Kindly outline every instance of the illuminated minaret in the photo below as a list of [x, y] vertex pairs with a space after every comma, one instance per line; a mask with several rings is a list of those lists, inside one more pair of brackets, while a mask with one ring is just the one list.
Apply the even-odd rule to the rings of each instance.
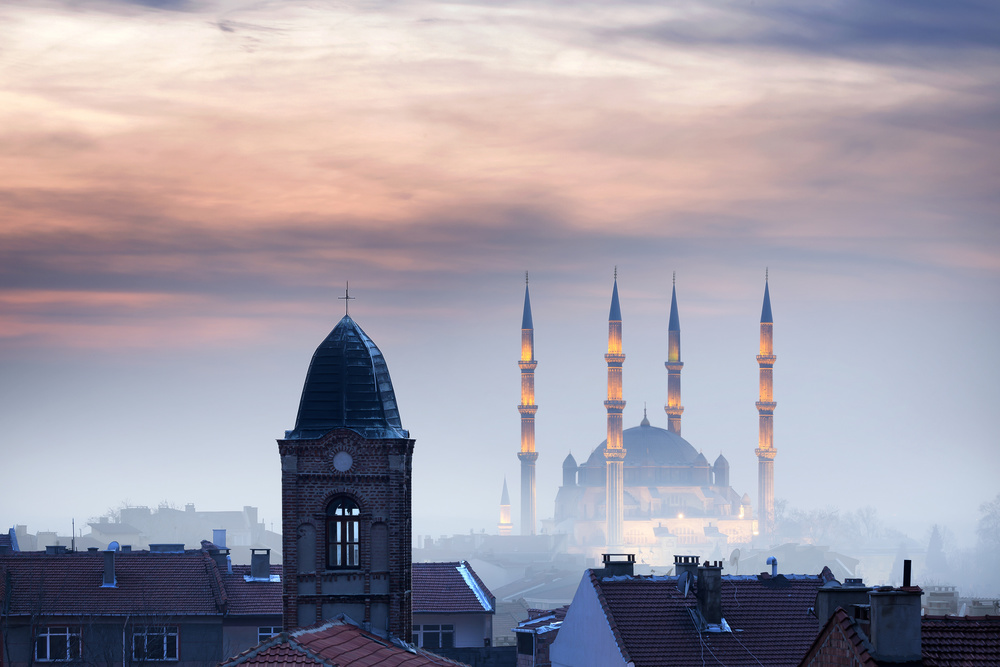
[[525, 277], [526, 283], [523, 312], [521, 354], [519, 365], [521, 372], [521, 401], [518, 407], [521, 418], [521, 447], [518, 457], [521, 462], [521, 535], [534, 535], [536, 519], [535, 498], [535, 465], [538, 455], [535, 449], [534, 416], [537, 410], [534, 393], [534, 371], [538, 362], [534, 359], [533, 328], [528, 287], [528, 275], [526, 271]]
[[665, 406], [665, 410], [668, 416], [668, 431], [681, 435], [681, 416], [684, 409], [681, 403], [681, 370], [683, 366], [681, 359], [680, 330], [676, 294], [676, 274], [674, 274], [673, 286], [668, 329], [668, 359], [665, 363], [668, 373], [668, 401]]
[[760, 325], [760, 346], [757, 358], [759, 366], [759, 400], [756, 404], [759, 415], [759, 444], [756, 452], [759, 464], [758, 472], [759, 484], [758, 492], [760, 531], [766, 535], [772, 534], [774, 529], [774, 505], [773, 462], [776, 452], [773, 443], [773, 414], [776, 404], [773, 400], [772, 382], [773, 378], [773, 366], [776, 358], [773, 352], [773, 322], [766, 274], [765, 287]]
[[507, 536], [511, 534], [512, 525], [511, 518], [510, 502], [506, 478], [504, 478], [502, 494], [500, 504], [500, 519], [498, 525], [499, 535], [503, 536]]
[[605, 452], [607, 476], [606, 494], [607, 524], [607, 543], [609, 547], [623, 545], [623, 463], [626, 453], [623, 445], [622, 414], [625, 402], [622, 398], [622, 368], [625, 356], [622, 352], [622, 322], [617, 285], [617, 269], [615, 269], [615, 279], [609, 316], [608, 350], [605, 358], [608, 367], [607, 398], [604, 404], [607, 411], [607, 443]]

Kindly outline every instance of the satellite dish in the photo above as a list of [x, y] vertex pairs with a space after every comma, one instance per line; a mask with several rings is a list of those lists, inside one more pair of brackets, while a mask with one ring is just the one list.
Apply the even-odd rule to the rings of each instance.
[[737, 574], [738, 574], [738, 565], [741, 554], [740, 549], [736, 547], [731, 554], [729, 560], [730, 565], [734, 566]]
[[688, 571], [684, 571], [678, 578], [677, 585], [677, 590], [682, 591], [684, 598], [688, 595], [691, 585], [691, 573]]

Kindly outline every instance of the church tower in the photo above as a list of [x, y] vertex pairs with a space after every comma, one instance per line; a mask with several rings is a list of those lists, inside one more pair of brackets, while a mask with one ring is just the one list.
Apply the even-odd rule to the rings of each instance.
[[414, 442], [402, 426], [387, 365], [378, 347], [349, 315], [345, 315], [315, 351], [306, 376], [295, 425], [278, 443], [282, 473], [283, 617], [285, 630], [307, 626], [343, 613], [365, 626], [409, 641], [411, 634], [411, 470]]
[[534, 372], [538, 362], [534, 358], [533, 327], [528, 286], [528, 275], [526, 271], [525, 278], [526, 282], [522, 320], [521, 353], [519, 364], [521, 372], [521, 401], [518, 408], [521, 418], [521, 444], [518, 456], [521, 462], [521, 535], [534, 535], [536, 522], [536, 505], [535, 463], [538, 457], [535, 447], [534, 415], [537, 411], [534, 394]]
[[503, 486], [500, 504], [500, 519], [498, 525], [498, 531], [500, 536], [510, 536], [512, 528], [510, 502], [506, 478], [504, 478]]
[[759, 488], [758, 493], [760, 531], [767, 536], [774, 532], [774, 502], [773, 463], [776, 453], [773, 443], [773, 415], [776, 404], [773, 400], [773, 366], [776, 358], [773, 352], [773, 325], [767, 277], [766, 275], [760, 327], [760, 344], [757, 359], [759, 366], [759, 400], [756, 404], [759, 415], [759, 443], [756, 452], [759, 464], [758, 469]]
[[668, 431], [681, 436], [681, 416], [684, 410], [681, 404], [681, 371], [683, 364], [681, 360], [680, 329], [676, 295], [676, 274], [674, 274], [668, 329], [668, 359], [665, 363], [668, 373], [668, 400], [664, 410], [668, 416]]
[[622, 352], [622, 320], [619, 302], [616, 269], [609, 319], [608, 349], [605, 358], [608, 368], [607, 391], [607, 399], [604, 404], [607, 411], [607, 443], [605, 453], [607, 480], [606, 486], [607, 530], [607, 546], [612, 547], [620, 546], [624, 543], [623, 526], [623, 493], [623, 464], [626, 453], [623, 444], [622, 414], [625, 402], [622, 398], [622, 369], [625, 356]]

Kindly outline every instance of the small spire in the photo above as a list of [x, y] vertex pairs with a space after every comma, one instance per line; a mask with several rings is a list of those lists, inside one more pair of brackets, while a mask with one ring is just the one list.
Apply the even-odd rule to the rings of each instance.
[[765, 288], [761, 317], [760, 323], [773, 323], [773, 320], [769, 295], [769, 289], [767, 279], [767, 275], [766, 273]]
[[679, 318], [676, 295], [676, 272], [674, 272], [674, 283], [672, 289], [671, 305], [669, 318], [668, 331], [680, 331]]
[[609, 315], [609, 321], [622, 321], [618, 294], [617, 281], [617, 267], [615, 267], [615, 280], [613, 289], [612, 300]]
[[524, 301], [522, 323], [522, 329], [533, 329], [533, 325], [530, 302], [527, 278], [527, 271], [526, 273], [526, 283]]
[[342, 297], [338, 297], [338, 300], [345, 300], [345, 315], [349, 315], [349, 301], [357, 298], [349, 296], [349, 281], [347, 281], [345, 291], [345, 296]]
[[648, 419], [647, 412], [646, 404], [644, 401], [644, 405], [643, 418], [641, 422], [640, 421], [640, 426], [650, 426], [650, 423]]
[[502, 494], [500, 504], [503, 505], [511, 505], [510, 501], [506, 479], [505, 475], [504, 478]]

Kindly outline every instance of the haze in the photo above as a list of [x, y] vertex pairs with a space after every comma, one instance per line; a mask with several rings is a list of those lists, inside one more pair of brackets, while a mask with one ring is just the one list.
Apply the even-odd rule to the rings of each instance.
[[261, 519], [280, 528], [280, 480], [275, 439], [292, 427], [310, 354], [343, 314], [345, 282], [350, 281], [352, 315], [385, 353], [405, 426], [414, 438], [414, 535], [495, 530], [504, 474], [510, 483], [517, 518], [519, 349], [524, 270], [530, 271], [535, 330], [539, 517], [550, 516], [565, 454], [585, 458], [605, 437], [603, 353], [613, 273], [617, 265], [623, 315], [625, 428], [638, 424], [646, 404], [653, 424], [666, 426], [666, 330], [672, 272], [676, 271], [683, 345], [684, 436], [711, 460], [723, 451], [732, 465], [731, 486], [756, 498], [757, 325], [767, 267], [775, 322], [775, 494], [796, 508], [877, 506], [883, 521], [920, 539], [938, 522], [969, 544], [979, 505], [1000, 493], [996, 408], [1000, 401], [1000, 224], [1000, 115], [1000, 23], [992, 3], [844, 2], [804, 7], [796, 3], [336, 2], [14, 2], [0, 5], [0, 432], [3, 450], [0, 524], [61, 531], [119, 504], [195, 503], [200, 510], [260, 506]]

